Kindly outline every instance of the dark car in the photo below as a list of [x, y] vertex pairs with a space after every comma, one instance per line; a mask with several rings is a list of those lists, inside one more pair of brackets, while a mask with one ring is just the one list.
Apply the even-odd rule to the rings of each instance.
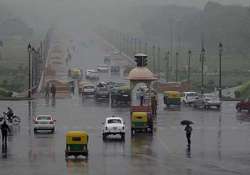
[[117, 73], [115, 74], [120, 73], [120, 66], [116, 65], [112, 65], [111, 68], [111, 73], [113, 74]]
[[124, 104], [129, 105], [131, 100], [130, 90], [129, 87], [116, 87], [118, 88], [113, 88], [111, 91], [111, 104], [112, 106], [117, 105]]
[[110, 93], [109, 92], [109, 88], [106, 86], [97, 86], [96, 89], [95, 98], [98, 99], [109, 99], [109, 95]]
[[250, 101], [248, 98], [247, 100], [243, 100], [237, 103], [236, 105], [236, 109], [239, 113], [240, 112], [243, 110], [248, 110], [246, 111], [250, 112]]

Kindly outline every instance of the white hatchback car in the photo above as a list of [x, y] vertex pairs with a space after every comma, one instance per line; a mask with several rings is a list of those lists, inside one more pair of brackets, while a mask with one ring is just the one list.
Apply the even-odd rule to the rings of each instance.
[[184, 92], [184, 96], [182, 101], [183, 101], [184, 104], [189, 104], [189, 105], [195, 102], [195, 101], [199, 95], [197, 92]]
[[109, 70], [109, 66], [107, 65], [98, 65], [97, 67], [97, 71], [102, 72], [108, 72]]
[[105, 140], [108, 135], [120, 135], [122, 140], [125, 140], [125, 124], [122, 118], [118, 117], [110, 117], [106, 118], [103, 129], [103, 140]]
[[55, 128], [55, 122], [56, 120], [50, 115], [39, 115], [35, 117], [34, 120], [34, 133], [37, 133], [38, 130], [50, 130], [52, 134], [53, 132], [54, 134]]

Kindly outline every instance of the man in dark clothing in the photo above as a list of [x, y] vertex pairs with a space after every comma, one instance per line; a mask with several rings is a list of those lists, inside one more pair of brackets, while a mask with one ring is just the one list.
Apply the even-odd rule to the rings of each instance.
[[6, 147], [7, 143], [7, 136], [9, 131], [10, 133], [10, 129], [5, 120], [1, 126], [2, 140], [2, 145], [5, 145]]
[[51, 90], [52, 96], [54, 99], [56, 92], [56, 86], [53, 84], [52, 83]]
[[156, 96], [152, 96], [151, 99], [151, 104], [153, 115], [156, 115], [157, 113], [157, 101]]
[[140, 97], [140, 106], [143, 106], [144, 101], [144, 97], [143, 93]]
[[186, 125], [185, 129], [184, 129], [186, 132], [186, 137], [188, 142], [188, 146], [192, 145], [191, 144], [191, 139], [192, 127], [190, 125]]
[[49, 97], [49, 84], [47, 84], [45, 88], [45, 97]]

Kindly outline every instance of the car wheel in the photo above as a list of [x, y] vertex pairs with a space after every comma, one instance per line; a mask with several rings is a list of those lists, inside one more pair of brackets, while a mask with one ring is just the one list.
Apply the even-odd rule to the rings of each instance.
[[221, 105], [218, 105], [217, 107], [218, 111], [221, 107]]
[[38, 133], [37, 132], [37, 129], [34, 129], [34, 134]]

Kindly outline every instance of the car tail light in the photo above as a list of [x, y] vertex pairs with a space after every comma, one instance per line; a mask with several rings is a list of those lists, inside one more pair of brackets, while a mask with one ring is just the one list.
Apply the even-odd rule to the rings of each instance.
[[35, 124], [38, 124], [38, 121], [34, 121]]
[[50, 121], [49, 124], [54, 124], [54, 121]]

